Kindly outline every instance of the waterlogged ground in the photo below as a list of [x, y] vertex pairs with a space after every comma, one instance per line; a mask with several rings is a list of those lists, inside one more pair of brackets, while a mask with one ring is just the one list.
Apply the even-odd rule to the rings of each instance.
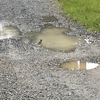
[[[10, 100], [99, 100], [100, 98], [100, 66], [96, 67], [95, 69], [89, 70], [74, 70], [63, 68], [60, 67], [60, 64], [67, 61], [72, 61], [72, 60], [88, 62], [96, 63], [100, 64], [100, 33], [95, 31], [95, 32], [90, 33], [86, 31], [86, 28], [77, 23], [70, 20], [67, 15], [61, 14], [58, 13], [61, 11], [58, 4], [54, 0], [47, 1], [49, 0], [5, 0], [7, 1], [4, 0], [0, 1], [0, 24], [3, 24], [3, 26], [7, 26], [11, 25], [18, 28], [22, 33], [22, 35], [20, 36], [16, 36], [13, 38], [8, 39], [0, 40], [0, 99], [3, 100], [7, 99]], [[45, 49], [43, 47], [35, 45], [29, 45], [33, 42], [28, 37], [28, 35], [26, 39], [26, 33], [35, 32], [40, 32], [42, 28], [51, 25], [58, 28], [66, 28], [66, 29], [70, 28], [70, 31], [65, 32], [65, 34], [70, 35], [76, 35], [79, 37], [85, 38], [87, 42], [88, 43], [79, 44], [75, 50], [74, 52], [66, 53]], [[50, 18], [50, 20], [47, 19]]]

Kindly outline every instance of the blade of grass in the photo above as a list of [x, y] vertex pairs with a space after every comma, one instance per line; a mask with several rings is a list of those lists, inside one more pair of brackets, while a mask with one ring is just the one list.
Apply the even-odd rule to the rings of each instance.
[[62, 6], [63, 12], [64, 13], [65, 13], [69, 14], [69, 18], [70, 17], [77, 21], [83, 25], [87, 25], [90, 31], [91, 30], [95, 30], [100, 31], [100, 0], [58, 0], [60, 3], [61, 8]]

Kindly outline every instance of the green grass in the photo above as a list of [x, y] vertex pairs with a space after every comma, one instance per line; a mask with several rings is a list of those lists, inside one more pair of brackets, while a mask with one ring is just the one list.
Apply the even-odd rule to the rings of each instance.
[[92, 31], [97, 30], [95, 31], [100, 31], [100, 0], [58, 0], [60, 3], [61, 8], [63, 9], [63, 13], [67, 13], [68, 14], [70, 18], [72, 18], [83, 25], [84, 25], [88, 26], [88, 30]]

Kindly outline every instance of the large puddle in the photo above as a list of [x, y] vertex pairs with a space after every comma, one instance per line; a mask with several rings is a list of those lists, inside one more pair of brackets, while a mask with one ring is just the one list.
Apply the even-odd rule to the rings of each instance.
[[54, 28], [50, 28], [42, 29], [43, 30], [39, 33], [32, 32], [30, 33], [26, 33], [26, 36], [30, 39], [33, 44], [38, 44], [41, 39], [42, 39], [42, 43], [41, 44], [44, 48], [54, 50], [54, 51], [69, 52], [75, 50], [76, 47], [80, 44], [84, 42], [84, 39], [80, 38], [79, 38], [76, 36], [70, 36], [63, 33], [70, 30], [69, 29], [59, 28], [61, 29], [57, 28], [53, 27]]
[[62, 63], [60, 66], [60, 67], [69, 69], [73, 69], [74, 71], [74, 69], [81, 70], [87, 70], [96, 68], [99, 64], [95, 63], [86, 62], [74, 61], [69, 61]]
[[3, 26], [0, 24], [0, 41], [1, 39], [12, 38], [14, 36], [18, 35], [20, 32], [18, 29], [12, 26], [1, 27]]
[[[22, 41], [26, 41], [27, 43], [27, 40], [31, 42], [27, 44], [30, 45], [38, 45], [38, 44], [43, 46], [44, 48], [49, 49], [56, 51], [65, 52], [69, 52], [74, 51], [76, 47], [80, 44], [84, 42], [84, 39], [80, 38], [76, 36], [70, 36], [63, 33], [70, 30], [71, 29], [58, 28], [52, 27], [54, 28], [45, 28], [40, 31], [42, 32], [32, 32], [26, 33], [26, 37], [24, 37], [23, 36]], [[20, 31], [16, 28], [12, 26], [1, 27], [3, 26], [0, 23], [0, 39], [12, 38], [12, 37], [20, 34]]]

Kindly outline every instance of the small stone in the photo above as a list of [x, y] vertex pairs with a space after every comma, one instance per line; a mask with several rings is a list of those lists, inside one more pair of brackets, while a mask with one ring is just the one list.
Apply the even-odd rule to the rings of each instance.
[[73, 93], [69, 92], [68, 95], [69, 96]]

